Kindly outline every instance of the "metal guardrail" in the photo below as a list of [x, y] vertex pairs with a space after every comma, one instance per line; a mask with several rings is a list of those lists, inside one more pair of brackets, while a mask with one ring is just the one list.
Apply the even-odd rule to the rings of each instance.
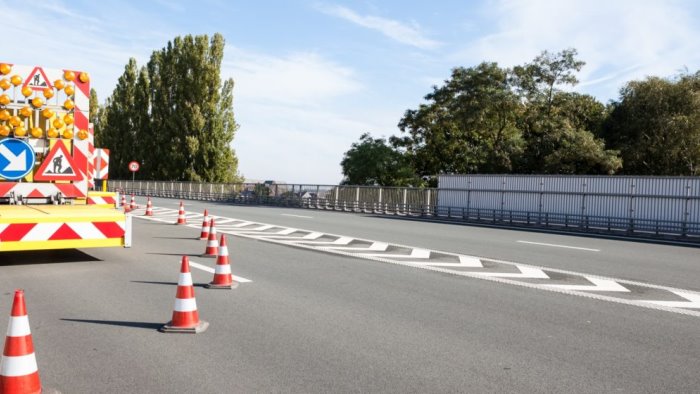
[[410, 218], [476, 223], [514, 227], [523, 227], [646, 238], [679, 240], [685, 242], [700, 243], [700, 222], [647, 219], [559, 213], [459, 207], [437, 205], [437, 189], [370, 187], [366, 186], [275, 184], [270, 185], [245, 183], [237, 184], [219, 184], [187, 182], [126, 181], [110, 180], [107, 185], [110, 191], [146, 196], [223, 202], [234, 204], [265, 205], [395, 216]]

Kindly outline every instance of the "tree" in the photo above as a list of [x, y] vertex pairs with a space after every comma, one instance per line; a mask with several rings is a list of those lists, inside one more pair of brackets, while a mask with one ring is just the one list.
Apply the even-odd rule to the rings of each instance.
[[88, 116], [89, 122], [94, 124], [97, 122], [97, 118], [99, 109], [99, 103], [97, 93], [94, 89], [90, 89], [89, 106], [89, 111]]
[[619, 101], [612, 103], [611, 115], [605, 125], [604, 136], [611, 145], [620, 150], [624, 163], [624, 173], [640, 175], [700, 175], [700, 71], [694, 74], [683, 74], [673, 79], [665, 79], [657, 77], [649, 77], [641, 81], [631, 81], [621, 89]]
[[398, 127], [408, 136], [392, 138], [394, 146], [406, 149], [419, 176], [430, 176], [441, 173], [508, 172], [512, 169], [514, 159], [522, 152], [522, 141], [516, 122], [521, 107], [518, 98], [509, 86], [509, 72], [494, 63], [483, 63], [473, 68], [455, 68], [443, 87], [434, 87], [433, 92], [424, 97], [429, 103], [420, 105], [418, 110], [407, 110]]
[[114, 178], [126, 178], [130, 176], [127, 166], [129, 161], [141, 158], [135, 157], [137, 132], [134, 117], [134, 105], [136, 81], [138, 76], [138, 70], [135, 59], [131, 58], [125, 67], [125, 71], [119, 79], [116, 87], [101, 113], [99, 121], [99, 131], [96, 142], [101, 147], [110, 149], [110, 175]]
[[372, 138], [369, 133], [363, 133], [358, 142], [353, 143], [350, 149], [345, 153], [341, 164], [344, 176], [342, 184], [355, 185], [407, 186], [419, 186], [421, 182], [415, 175], [410, 165], [407, 157], [397, 150], [388, 145], [386, 140], [382, 138]]
[[514, 67], [512, 81], [514, 87], [519, 93], [525, 109], [519, 118], [518, 127], [522, 131], [525, 142], [524, 152], [517, 166], [517, 171], [525, 173], [603, 174], [613, 174], [621, 167], [622, 163], [618, 156], [619, 152], [605, 149], [604, 141], [595, 137], [594, 133], [599, 131], [606, 114], [605, 107], [590, 96], [564, 92], [559, 87], [566, 85], [576, 85], [578, 81], [575, 75], [585, 63], [576, 59], [576, 49], [566, 49], [554, 55], [545, 51], [528, 64]]
[[207, 35], [178, 37], [161, 49], [153, 52], [147, 65], [139, 70], [134, 59], [130, 60], [117, 86], [104, 108], [104, 115], [99, 117], [101, 141], [104, 147], [112, 149], [112, 162], [118, 167], [115, 176], [120, 177], [127, 175], [125, 162], [138, 159], [142, 164], [139, 176], [152, 179], [220, 182], [241, 181], [237, 171], [237, 158], [230, 146], [238, 126], [235, 121], [233, 110], [233, 79], [221, 81], [220, 71], [224, 48], [224, 37], [216, 33], [210, 40]]

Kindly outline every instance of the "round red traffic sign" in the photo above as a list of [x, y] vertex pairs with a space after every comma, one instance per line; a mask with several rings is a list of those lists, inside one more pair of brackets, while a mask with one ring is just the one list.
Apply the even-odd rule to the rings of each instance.
[[131, 161], [128, 165], [129, 170], [132, 172], [136, 172], [139, 170], [140, 166], [140, 164], [136, 161]]

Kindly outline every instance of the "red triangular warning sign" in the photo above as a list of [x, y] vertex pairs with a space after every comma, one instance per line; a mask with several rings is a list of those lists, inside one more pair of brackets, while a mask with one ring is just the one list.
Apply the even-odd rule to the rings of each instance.
[[54, 181], [58, 180], [71, 181], [75, 181], [82, 180], [82, 176], [77, 169], [78, 168], [73, 158], [69, 153], [64, 143], [59, 140], [55, 144], [40, 166], [37, 170], [34, 176], [34, 180], [45, 181]]
[[37, 66], [32, 71], [26, 79], [22, 87], [28, 86], [34, 90], [42, 90], [46, 88], [52, 88], [51, 82], [47, 77], [42, 68]]

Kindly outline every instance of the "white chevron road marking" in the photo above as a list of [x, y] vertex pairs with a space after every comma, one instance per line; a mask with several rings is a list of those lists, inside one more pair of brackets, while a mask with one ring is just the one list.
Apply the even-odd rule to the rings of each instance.
[[631, 291], [613, 280], [596, 278], [594, 277], [584, 276], [587, 280], [591, 282], [593, 285], [546, 285], [545, 286], [562, 289], [577, 291], [595, 291], [618, 292], [629, 292]]
[[675, 294], [684, 298], [689, 301], [665, 301], [643, 300], [642, 302], [650, 303], [661, 306], [676, 308], [685, 308], [700, 309], [700, 294], [691, 293], [682, 291], [671, 291]]
[[[397, 244], [344, 236], [307, 230], [222, 217], [216, 220], [231, 220], [227, 223], [238, 222], [238, 226], [224, 225], [225, 230], [221, 231], [237, 236], [283, 245], [375, 261], [422, 269], [454, 275], [522, 287], [610, 302], [693, 316], [700, 317], [700, 293], [646, 283], [612, 278], [602, 278], [583, 273], [528, 265], [495, 259], [464, 255]], [[628, 285], [668, 292], [683, 298], [688, 301], [635, 300], [634, 292], [624, 287]], [[542, 270], [587, 279], [592, 284], [580, 285], [554, 284], [528, 281], [532, 279], [549, 280], [562, 283], [562, 279], [552, 279]], [[172, 218], [163, 219], [161, 213], [153, 217], [134, 215], [135, 218], [157, 221], [172, 224]], [[460, 263], [447, 263], [438, 261], [442, 255], [457, 257]], [[400, 248], [411, 254], [379, 253], [386, 250], [390, 247]], [[501, 269], [505, 266], [514, 267], [521, 272], [493, 272]], [[357, 247], [347, 246], [352, 240], [370, 245]], [[482, 258], [496, 265], [490, 265], [483, 270]], [[334, 238], [329, 241], [314, 241], [325, 236]], [[260, 228], [279, 229], [268, 232], [259, 231]], [[199, 224], [191, 224], [186, 227], [200, 229]], [[433, 252], [439, 255], [434, 256], [437, 261], [430, 261]], [[464, 268], [481, 268], [481, 270], [469, 270]], [[290, 235], [297, 232], [305, 235]], [[171, 210], [175, 215], [178, 210]]]
[[343, 247], [333, 246], [323, 247], [323, 249], [344, 250], [350, 252], [378, 251], [385, 251], [389, 246], [389, 244], [384, 242], [373, 242], [372, 244], [366, 247]]
[[483, 268], [483, 264], [479, 258], [472, 256], [458, 255], [459, 261], [458, 263], [429, 263], [431, 262], [421, 263], [423, 264], [436, 267], [464, 267], [479, 268]]
[[411, 250], [411, 254], [387, 254], [383, 253], [375, 254], [358, 254], [358, 256], [379, 257], [389, 259], [429, 259], [431, 254], [430, 250], [419, 248], [414, 248]]
[[502, 278], [534, 279], [549, 279], [548, 275], [540, 269], [533, 267], [524, 266], [520, 265], [515, 265], [522, 273], [509, 273], [487, 272], [470, 272], [473, 274], [482, 276]]

